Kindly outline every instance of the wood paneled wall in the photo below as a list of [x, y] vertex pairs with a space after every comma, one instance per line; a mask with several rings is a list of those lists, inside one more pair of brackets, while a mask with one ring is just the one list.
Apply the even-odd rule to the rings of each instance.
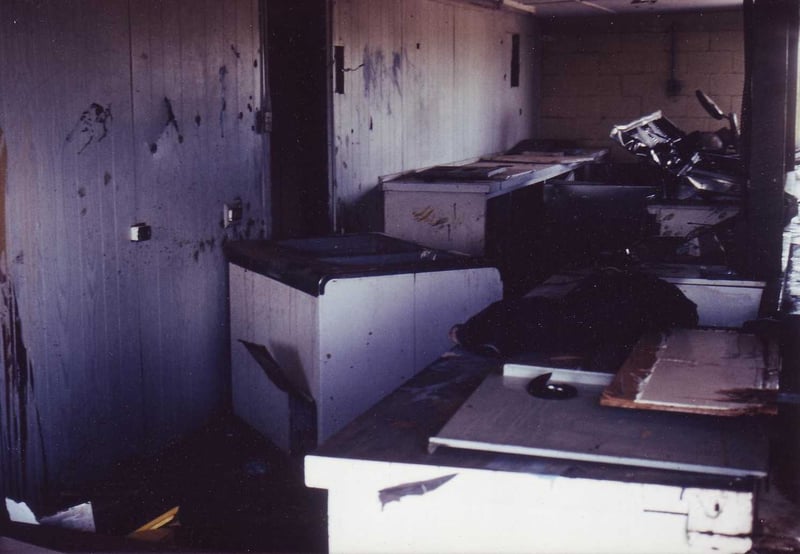
[[[535, 21], [526, 15], [431, 0], [333, 0], [333, 46], [344, 47], [344, 93], [333, 93], [334, 198], [337, 203], [337, 227], [346, 230], [381, 229], [377, 184], [380, 176], [465, 159], [502, 150], [535, 133], [537, 99]], [[510, 87], [511, 35], [520, 34], [520, 86]]]
[[[0, 5], [0, 280], [2, 333], [0, 493], [37, 504], [47, 490], [86, 478], [114, 461], [154, 447], [203, 424], [223, 403], [228, 360], [226, 270], [220, 246], [230, 238], [264, 236], [268, 231], [267, 136], [255, 134], [255, 113], [262, 105], [262, 62], [257, 0], [4, 0]], [[222, 228], [222, 206], [238, 197], [243, 202], [244, 221], [239, 227]], [[152, 226], [151, 241], [130, 242], [129, 226], [141, 222]]]

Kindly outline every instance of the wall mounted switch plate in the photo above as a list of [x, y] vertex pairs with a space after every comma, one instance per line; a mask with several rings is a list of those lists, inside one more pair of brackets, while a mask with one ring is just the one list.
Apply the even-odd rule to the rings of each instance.
[[243, 211], [242, 204], [240, 199], [236, 199], [231, 203], [225, 203], [223, 206], [223, 226], [226, 228], [241, 222], [243, 215]]
[[138, 242], [150, 240], [152, 233], [151, 227], [144, 223], [138, 223], [130, 226], [130, 241]]

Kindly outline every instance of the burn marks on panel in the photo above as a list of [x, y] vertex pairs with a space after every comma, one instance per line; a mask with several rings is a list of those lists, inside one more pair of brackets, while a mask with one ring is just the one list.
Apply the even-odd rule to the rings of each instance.
[[[31, 466], [29, 455], [32, 448], [30, 433], [35, 430], [38, 434], [38, 441], [41, 452], [39, 460], [46, 481], [46, 460], [39, 414], [34, 402], [34, 371], [23, 336], [22, 325], [16, 293], [6, 265], [5, 205], [8, 161], [7, 150], [2, 131], [0, 129], [0, 339], [2, 343], [2, 405], [0, 409], [0, 419], [3, 443], [0, 455], [0, 481], [7, 494], [19, 498], [25, 496], [32, 476], [27, 472]], [[24, 254], [19, 252], [13, 262], [23, 264]]]
[[80, 154], [93, 143], [98, 143], [105, 139], [108, 134], [111, 123], [113, 119], [111, 109], [111, 105], [105, 106], [94, 101], [89, 107], [81, 113], [71, 131], [66, 135], [66, 143], [74, 143], [78, 145], [78, 154]]
[[219, 68], [218, 75], [219, 73], [220, 91], [221, 96], [220, 105], [219, 121], [220, 129], [220, 135], [223, 139], [225, 137], [224, 130], [224, 115], [227, 109], [226, 92], [227, 85], [226, 84], [226, 78], [228, 71], [227, 66], [223, 65]]
[[393, 52], [392, 57], [392, 66], [391, 71], [393, 84], [398, 93], [402, 98], [401, 77], [405, 55], [405, 51], [400, 52]]
[[160, 135], [157, 140], [149, 144], [149, 149], [151, 154], [155, 155], [165, 147], [167, 142], [177, 141], [178, 145], [184, 143], [184, 138], [181, 133], [180, 126], [174, 111], [171, 99], [165, 96], [163, 100], [165, 123]]
[[172, 104], [169, 98], [165, 96], [164, 100], [167, 114], [166, 128], [172, 127], [177, 135], [179, 144], [183, 142], [183, 136], [181, 135], [179, 126], [173, 110]]
[[[39, 417], [33, 401], [34, 393], [34, 376], [33, 369], [23, 337], [21, 322], [15, 290], [9, 277], [4, 270], [0, 275], [0, 328], [2, 335], [2, 351], [4, 375], [3, 388], [3, 434], [5, 439], [4, 452], [9, 458], [2, 466], [11, 468], [16, 467], [17, 471], [9, 471], [9, 477], [13, 476], [18, 482], [5, 484], [19, 496], [27, 485], [28, 477], [29, 432], [35, 427], [41, 436], [41, 428], [38, 424]], [[31, 420], [32, 415], [36, 420]]]
[[364, 97], [368, 97], [374, 93], [382, 94], [382, 90], [383, 78], [387, 71], [383, 50], [379, 48], [372, 50], [366, 45], [363, 54], [363, 64]]

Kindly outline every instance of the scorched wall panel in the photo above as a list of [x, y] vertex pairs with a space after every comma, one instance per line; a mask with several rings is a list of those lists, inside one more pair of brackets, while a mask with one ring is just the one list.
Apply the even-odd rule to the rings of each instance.
[[93, 471], [104, 453], [130, 454], [141, 437], [141, 375], [139, 356], [137, 292], [132, 271], [135, 253], [126, 240], [127, 228], [134, 216], [130, 138], [132, 126], [127, 44], [129, 39], [126, 1], [96, 1], [75, 2], [3, 2], [0, 6], [0, 124], [4, 150], [0, 196], [3, 200], [2, 297], [3, 370], [1, 478], [5, 495], [36, 501], [43, 484], [71, 475]]
[[[10, 0], [0, 3], [0, 283], [3, 345], [0, 410], [0, 495], [26, 500], [37, 510], [44, 495], [97, 474], [119, 460], [201, 425], [223, 403], [227, 362], [226, 275], [220, 244], [229, 238], [261, 235], [268, 227], [265, 199], [264, 137], [253, 132], [254, 114], [262, 100], [257, 0], [207, 1], [50, 0], [33, 2]], [[222, 203], [239, 197], [245, 208], [245, 221], [239, 228], [221, 228]], [[140, 221], [152, 226], [152, 240], [138, 243], [129, 241], [129, 227]]]
[[[149, 430], [148, 438], [155, 446], [196, 426], [201, 418], [220, 406], [229, 351], [220, 335], [227, 317], [226, 273], [221, 246], [227, 239], [242, 236], [253, 238], [263, 237], [267, 226], [261, 188], [263, 156], [260, 136], [255, 133], [255, 110], [260, 107], [260, 63], [257, 2], [209, 0], [168, 4], [158, 1], [138, 1], [131, 4], [133, 101], [137, 127], [133, 145], [137, 177], [137, 216], [152, 226], [153, 239], [139, 245], [140, 302], [143, 321], [142, 329], [144, 376], [144, 400], [147, 416], [160, 424]], [[222, 228], [222, 206], [241, 198], [244, 211], [241, 227]]]
[[[507, 149], [519, 140], [533, 135], [536, 119], [535, 46], [535, 23], [531, 16], [428, 0], [406, 0], [398, 3], [385, 0], [335, 0], [333, 7], [332, 46], [343, 48], [343, 91], [333, 93], [334, 192], [340, 228], [347, 230], [381, 229], [378, 182], [381, 176], [432, 165], [456, 161]], [[520, 85], [511, 87], [511, 36], [520, 35]]]

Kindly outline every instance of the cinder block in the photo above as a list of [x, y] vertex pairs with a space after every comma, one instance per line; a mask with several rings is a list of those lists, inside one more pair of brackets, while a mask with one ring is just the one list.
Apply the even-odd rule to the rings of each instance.
[[705, 31], [683, 31], [675, 33], [676, 48], [681, 52], [701, 52], [709, 50], [710, 40], [710, 34]]
[[739, 30], [740, 31], [718, 31], [710, 34], [710, 38], [709, 51], [718, 51], [743, 52], [743, 31]]
[[550, 75], [543, 79], [541, 83], [541, 91], [542, 97], [553, 96], [570, 95], [574, 94], [574, 85], [573, 78], [570, 74], [564, 74]]
[[550, 56], [556, 54], [574, 53], [578, 51], [578, 45], [579, 37], [575, 35], [570, 35], [558, 33], [546, 33], [541, 36], [541, 42], [543, 50], [545, 56]]
[[542, 73], [545, 75], [563, 75], [575, 71], [575, 66], [577, 63], [577, 55], [573, 54], [558, 53], [553, 55], [544, 57], [542, 61]]
[[740, 74], [744, 74], [745, 60], [744, 50], [736, 51], [731, 53], [732, 57], [732, 73]]
[[670, 48], [670, 43], [669, 34], [664, 32], [636, 32], [624, 34], [622, 40], [622, 46], [625, 51], [636, 52], [645, 57], [661, 57], [661, 52], [668, 52]]
[[587, 125], [591, 125], [593, 120], [606, 118], [610, 118], [616, 123], [630, 119], [633, 119], [641, 115], [641, 99], [638, 97], [623, 97], [616, 95], [609, 95], [599, 96], [600, 95], [584, 100], [577, 108], [577, 112], [580, 117], [585, 119]]
[[578, 116], [577, 108], [580, 104], [579, 100], [573, 96], [552, 96], [542, 98], [541, 107], [541, 117], [546, 118], [557, 119], [574, 118]]
[[623, 39], [618, 33], [586, 33], [578, 36], [578, 52], [585, 53], [591, 53], [608, 54], [617, 53], [623, 50]]
[[716, 75], [726, 73], [731, 73], [733, 65], [732, 60], [733, 57], [731, 52], [715, 51], [717, 52], [697, 52], [683, 58], [678, 65], [678, 73], [682, 75], [691, 74], [707, 74]]
[[602, 64], [599, 68], [599, 74], [605, 74], [621, 75], [630, 74], [636, 74], [645, 72], [647, 56], [639, 52], [622, 51], [619, 55], [607, 56], [602, 59]]
[[665, 93], [667, 76], [663, 75], [652, 73], [646, 74], [625, 75], [621, 76], [622, 88], [622, 96], [636, 96], [644, 98], [653, 97], [662, 97]]
[[587, 54], [573, 53], [571, 54], [560, 54], [554, 57], [549, 60], [545, 59], [543, 63], [545, 72], [549, 74], [567, 74], [571, 75], [580, 74], [597, 74], [600, 57], [596, 54]]
[[744, 79], [744, 74], [739, 74], [729, 73], [725, 74], [716, 75], [708, 80], [708, 85], [703, 90], [708, 94], [716, 99], [717, 96], [730, 96], [734, 94], [740, 94], [743, 89]]
[[687, 133], [697, 130], [702, 131], [709, 131], [719, 129], [719, 122], [707, 116], [705, 117], [680, 117], [670, 118], [672, 122]]
[[700, 118], [705, 113], [699, 103], [694, 93], [695, 88], [691, 87], [685, 87], [681, 95], [667, 97], [662, 106], [662, 110], [665, 116], [676, 123], [678, 119], [685, 118]]
[[[584, 144], [609, 146], [608, 134], [613, 125], [627, 122], [659, 109], [684, 130], [715, 130], [725, 124], [709, 117], [696, 100], [694, 90], [701, 89], [713, 97], [724, 111], [740, 111], [744, 61], [741, 49], [742, 18], [740, 13], [713, 12], [699, 16], [675, 15], [644, 21], [637, 20], [611, 27], [600, 23], [561, 25], [547, 30], [556, 34], [558, 41], [545, 45], [544, 64], [546, 68], [542, 83], [542, 135], [577, 140]], [[683, 84], [679, 96], [666, 96], [670, 68], [669, 29], [673, 23], [679, 31], [676, 37], [677, 55], [676, 77]], [[562, 36], [573, 36], [574, 40], [564, 40]]]
[[576, 120], [572, 119], [551, 118], [543, 117], [541, 120], [541, 136], [556, 139], [575, 139], [580, 132], [576, 126]]
[[599, 94], [608, 95], [621, 95], [621, 91], [620, 76], [614, 75], [601, 75], [581, 73], [576, 73], [569, 78], [570, 82], [560, 89], [560, 93], [585, 98], [595, 96]]
[[709, 14], [704, 18], [710, 29], [716, 30], [728, 30], [741, 32], [744, 26], [742, 10], [732, 10], [730, 11], [722, 11]]

